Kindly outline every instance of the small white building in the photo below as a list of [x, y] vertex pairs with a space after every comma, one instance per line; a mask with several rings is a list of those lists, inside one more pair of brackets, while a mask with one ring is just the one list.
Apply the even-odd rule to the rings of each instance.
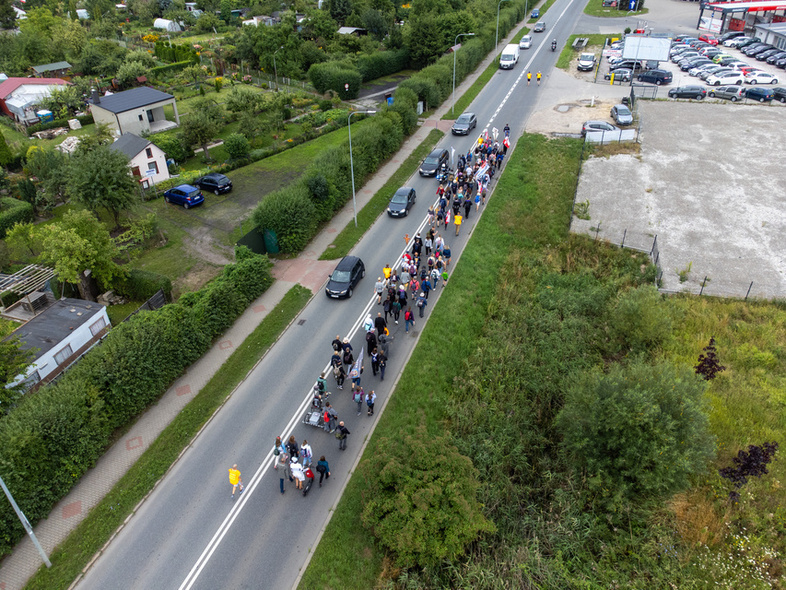
[[8, 338], [18, 337], [22, 350], [35, 350], [32, 363], [20, 378], [25, 381], [29, 388], [36, 388], [54, 379], [100, 340], [110, 327], [110, 322], [105, 307], [99, 303], [76, 299], [64, 298], [55, 302], [12, 333]]
[[[116, 136], [128, 133], [139, 135], [143, 133], [156, 133], [177, 127], [179, 123], [179, 116], [174, 96], [149, 87], [139, 87], [133, 89], [101, 97], [95, 91], [91, 100], [91, 111], [96, 124], [101, 123], [107, 124]], [[168, 105], [172, 105], [174, 112], [175, 123], [166, 119], [164, 107]]]
[[181, 32], [182, 30], [179, 24], [169, 19], [158, 18], [154, 19], [153, 28], [166, 31], [172, 33], [177, 32]]
[[132, 176], [138, 181], [143, 188], [147, 189], [158, 183], [170, 178], [166, 161], [166, 154], [157, 146], [148, 140], [131, 133], [126, 133], [116, 140], [110, 148], [124, 154], [128, 158]]

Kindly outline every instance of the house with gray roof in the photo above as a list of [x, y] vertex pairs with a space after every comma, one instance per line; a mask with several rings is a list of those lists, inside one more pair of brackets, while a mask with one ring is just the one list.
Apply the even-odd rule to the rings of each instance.
[[48, 64], [33, 66], [32, 68], [35, 77], [41, 78], [46, 77], [55, 77], [62, 78], [68, 76], [71, 69], [72, 65], [66, 61], [61, 61]]
[[[91, 111], [96, 124], [102, 123], [108, 125], [115, 135], [153, 133], [169, 130], [179, 125], [179, 116], [174, 96], [152, 88], [143, 86], [129, 90], [101, 97], [94, 91], [91, 100]], [[173, 107], [175, 123], [166, 119], [164, 108], [169, 105]]]
[[145, 190], [156, 184], [170, 178], [166, 161], [166, 153], [150, 141], [131, 133], [126, 133], [117, 139], [109, 148], [124, 154], [128, 159], [131, 174]]

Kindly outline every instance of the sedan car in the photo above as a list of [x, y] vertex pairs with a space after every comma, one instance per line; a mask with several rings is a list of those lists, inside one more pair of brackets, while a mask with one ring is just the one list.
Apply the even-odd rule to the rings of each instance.
[[705, 82], [710, 75], [718, 75], [734, 71], [724, 67], [720, 67], [714, 71], [706, 70], [700, 73], [698, 77]]
[[531, 47], [532, 41], [532, 37], [529, 35], [524, 35], [519, 42], [519, 48], [522, 49], [528, 49]]
[[777, 54], [781, 52], [781, 49], [777, 48], [772, 48], [761, 52], [755, 55], [756, 61], [764, 61], [771, 56]]
[[744, 75], [746, 83], [753, 85], [758, 84], [778, 84], [778, 78], [771, 74], [767, 72], [759, 71], [752, 71]]
[[718, 75], [713, 74], [709, 76], [706, 81], [708, 85], [715, 86], [734, 84], [741, 85], [744, 81], [744, 75], [740, 72], [728, 72]]
[[619, 104], [612, 107], [610, 114], [615, 121], [618, 125], [629, 125], [633, 123], [633, 116], [631, 111], [627, 106], [622, 104]]
[[457, 135], [466, 135], [477, 126], [477, 119], [475, 114], [471, 112], [465, 112], [457, 119], [451, 129], [452, 134]]
[[596, 131], [615, 131], [619, 130], [616, 126], [604, 121], [591, 120], [584, 123], [582, 127], [581, 135], [585, 136], [587, 132]]
[[533, 32], [543, 32], [546, 30], [546, 26], [544, 21], [539, 21], [534, 25]]
[[745, 97], [754, 100], [756, 100], [762, 103], [772, 101], [774, 97], [774, 92], [770, 89], [761, 88], [757, 87], [752, 87], [745, 90]]
[[714, 87], [709, 91], [708, 96], [726, 99], [735, 103], [745, 97], [745, 90], [742, 86], [733, 85], [729, 86]]
[[226, 176], [219, 173], [210, 173], [196, 180], [195, 185], [201, 189], [215, 193], [217, 195], [228, 192], [232, 190], [232, 181]]
[[441, 148], [437, 148], [432, 151], [425, 159], [421, 165], [418, 173], [422, 176], [435, 176], [443, 164], [447, 164], [449, 160], [449, 153], [447, 149]]
[[766, 59], [766, 63], [773, 65], [779, 60], [785, 57], [786, 57], [786, 51], [780, 51], [770, 56]]
[[338, 264], [333, 272], [330, 276], [325, 289], [327, 297], [334, 298], [351, 298], [354, 289], [365, 274], [365, 269], [364, 264], [360, 258], [353, 256], [345, 256]]
[[630, 81], [633, 73], [631, 69], [627, 68], [616, 68], [611, 70], [604, 75], [604, 80], [610, 80], [613, 74], [615, 81], [626, 82]]
[[667, 94], [671, 98], [690, 98], [698, 100], [702, 100], [706, 96], [707, 92], [706, 87], [695, 85], [690, 85], [686, 86], [682, 86], [670, 89]]
[[688, 71], [689, 75], [695, 77], [700, 75], [700, 73], [708, 69], [712, 70], [712, 71], [716, 70], [721, 67], [716, 64], [710, 63], [708, 64], [703, 64], [699, 66], [692, 68]]
[[414, 188], [408, 187], [400, 187], [394, 194], [389, 203], [387, 210], [388, 215], [392, 217], [402, 217], [407, 216], [410, 209], [414, 204], [416, 200], [416, 192]]
[[201, 191], [197, 188], [188, 184], [182, 184], [168, 190], [164, 194], [164, 198], [167, 203], [171, 203], [181, 205], [186, 209], [204, 203], [204, 197]]

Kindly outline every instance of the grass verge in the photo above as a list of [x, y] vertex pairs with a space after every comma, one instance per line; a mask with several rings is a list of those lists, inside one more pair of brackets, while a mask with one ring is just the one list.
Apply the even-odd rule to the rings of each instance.
[[[583, 35], [575, 34], [569, 37], [559, 56], [556, 67], [566, 71], [570, 70], [570, 64], [573, 58], [582, 52], [595, 53], [598, 60], [602, 59], [601, 52], [607, 38], [621, 37], [621, 34], [610, 35], [598, 34]], [[589, 38], [587, 46], [581, 49], [577, 50], [572, 47], [573, 42], [580, 37]]]
[[632, 16], [640, 16], [648, 13], [649, 12], [648, 8], [644, 8], [640, 11], [630, 12], [624, 10], [620, 10], [616, 7], [602, 7], [602, 0], [592, 0], [585, 6], [584, 13], [591, 16], [616, 18]]
[[352, 221], [337, 235], [333, 243], [320, 255], [320, 260], [329, 260], [341, 258], [346, 255], [384, 210], [394, 191], [405, 183], [408, 178], [414, 174], [423, 158], [427, 155], [444, 135], [441, 130], [433, 129], [423, 142], [412, 152], [388, 181], [357, 214], [358, 222], [357, 228]]
[[[300, 589], [325, 588], [360, 589], [375, 588], [385, 565], [382, 551], [376, 549], [373, 536], [360, 524], [360, 513], [369, 475], [366, 469], [372, 464], [380, 438], [399, 439], [422, 420], [431, 434], [444, 428], [445, 404], [453, 385], [453, 375], [459, 375], [465, 359], [472, 358], [478, 338], [483, 330], [500, 271], [514, 248], [535, 248], [560, 241], [566, 236], [581, 144], [580, 140], [564, 139], [550, 141], [541, 136], [526, 134], [520, 138], [477, 226], [437, 305], [431, 311], [431, 317], [363, 456], [363, 460], [351, 479], [299, 585]], [[461, 320], [457, 321], [456, 312], [461, 309]], [[435, 354], [435, 351], [449, 351], [449, 354]]]
[[51, 555], [52, 568], [47, 570], [43, 565], [26, 586], [29, 590], [60, 588], [67, 588], [90, 560], [100, 549], [169, 468], [184, 448], [267, 350], [273, 345], [281, 333], [302, 309], [311, 297], [311, 291], [295, 284], [280, 302], [227, 360], [205, 386], [165, 429], [134, 465], [59, 547]]

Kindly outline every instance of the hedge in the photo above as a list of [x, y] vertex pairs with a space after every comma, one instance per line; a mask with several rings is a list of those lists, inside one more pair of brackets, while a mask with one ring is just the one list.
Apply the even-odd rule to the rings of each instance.
[[114, 283], [113, 288], [117, 294], [135, 301], [145, 301], [151, 297], [160, 290], [162, 289], [168, 300], [171, 296], [172, 286], [171, 281], [168, 277], [152, 272], [139, 269], [132, 269], [125, 278], [119, 280]]
[[[128, 424], [159, 398], [188, 367], [208, 350], [213, 340], [225, 330], [249, 304], [272, 284], [268, 257], [239, 251], [237, 262], [226, 267], [221, 275], [198, 292], [184, 295], [180, 301], [153, 312], [142, 311], [111, 330], [101, 344], [93, 349], [57, 382], [24, 397], [17, 407], [0, 419], [0, 473], [27, 517], [33, 523], [49, 515], [52, 508], [94, 463], [112, 441], [113, 433]], [[0, 505], [0, 555], [9, 553], [25, 532], [9, 504], [3, 501]]]
[[170, 72], [179, 71], [197, 62], [195, 59], [188, 59], [188, 60], [176, 62], [162, 66], [157, 66], [150, 69], [151, 75], [157, 75], [162, 74], [166, 72]]
[[313, 64], [309, 69], [307, 75], [311, 83], [319, 93], [324, 93], [328, 90], [334, 90], [342, 100], [357, 98], [363, 80], [359, 71], [349, 61], [331, 61]]
[[33, 133], [59, 127], [68, 127], [70, 119], [75, 118], [83, 125], [94, 124], [93, 114], [87, 114], [69, 118], [56, 119], [49, 122], [32, 125], [26, 128], [26, 133], [30, 137]]
[[357, 68], [361, 75], [363, 82], [366, 82], [401, 71], [407, 67], [409, 60], [409, 55], [407, 49], [402, 49], [398, 50], [384, 51], [374, 53], [369, 55], [363, 55], [358, 58], [357, 64]]
[[4, 239], [6, 234], [16, 223], [31, 223], [34, 219], [34, 208], [31, 203], [10, 197], [0, 198], [0, 239]]
[[173, 44], [168, 42], [158, 41], [155, 45], [154, 55], [161, 60], [168, 62], [186, 62], [189, 64], [198, 61], [198, 56], [196, 50], [189, 45], [183, 44]]

